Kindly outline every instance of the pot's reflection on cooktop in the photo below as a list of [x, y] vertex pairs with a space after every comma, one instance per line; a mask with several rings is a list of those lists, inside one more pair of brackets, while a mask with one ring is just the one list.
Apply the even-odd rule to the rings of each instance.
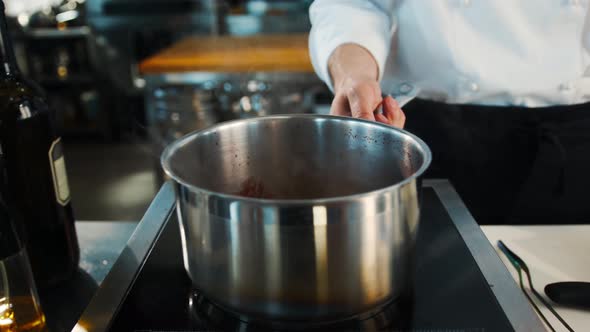
[[370, 312], [359, 316], [337, 321], [317, 323], [311, 322], [294, 322], [259, 320], [237, 314], [224, 309], [208, 300], [197, 292], [193, 291], [189, 295], [188, 305], [191, 316], [192, 324], [196, 329], [205, 327], [210, 331], [309, 331], [313, 332], [328, 331], [396, 331], [409, 328], [411, 323], [412, 306], [410, 296], [403, 300], [392, 301]]
[[[395, 303], [384, 308], [371, 317], [340, 322], [333, 325], [316, 327], [315, 331], [451, 331], [513, 331], [514, 329], [452, 220], [433, 189], [425, 188], [422, 193], [422, 215], [417, 244], [414, 280], [414, 292], [409, 305]], [[193, 291], [191, 282], [183, 268], [178, 222], [175, 217], [171, 217], [127, 292], [110, 324], [110, 331], [175, 331], [256, 331], [268, 329], [269, 322], [247, 322], [208, 302]], [[271, 323], [274, 330], [309, 330], [305, 325], [275, 326]], [[400, 310], [410, 308], [410, 312]], [[503, 285], [492, 285], [499, 288]]]

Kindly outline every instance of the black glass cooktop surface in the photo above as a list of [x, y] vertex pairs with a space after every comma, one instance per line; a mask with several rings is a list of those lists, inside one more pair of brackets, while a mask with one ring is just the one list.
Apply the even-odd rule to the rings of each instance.
[[[426, 185], [422, 192], [422, 213], [417, 246], [413, 296], [378, 309], [373, 315], [319, 328], [315, 330], [358, 331], [425, 331], [511, 331], [523, 328], [534, 330], [541, 325], [491, 247], [446, 180], [432, 186]], [[98, 293], [94, 306], [82, 319], [93, 320], [100, 310], [110, 310], [111, 316], [106, 320], [103, 316], [102, 326], [111, 331], [253, 331], [268, 329], [263, 325], [245, 322], [210, 303], [191, 287], [191, 282], [183, 268], [179, 229], [175, 214], [171, 214], [163, 224], [159, 236], [145, 256], [137, 259], [139, 264], [128, 286], [115, 284], [120, 278], [107, 278]], [[116, 294], [108, 288], [110, 283], [124, 290], [118, 300], [100, 301]], [[117, 307], [104, 308], [106, 302]], [[440, 198], [450, 193], [452, 197]]]

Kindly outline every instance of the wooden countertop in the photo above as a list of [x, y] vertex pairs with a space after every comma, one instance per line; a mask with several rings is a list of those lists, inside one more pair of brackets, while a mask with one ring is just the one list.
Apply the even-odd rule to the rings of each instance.
[[291, 34], [289, 35], [260, 35], [248, 37], [220, 36], [197, 36], [187, 38], [176, 43], [170, 47], [143, 61], [140, 65], [140, 73], [145, 74], [153, 74], [171, 72], [215, 72], [232, 73], [255, 72], [295, 72], [314, 73], [308, 51], [308, 34]]

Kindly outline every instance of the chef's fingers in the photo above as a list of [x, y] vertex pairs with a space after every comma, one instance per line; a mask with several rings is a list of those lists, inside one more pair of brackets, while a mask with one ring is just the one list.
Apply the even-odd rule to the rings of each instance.
[[382, 100], [379, 84], [376, 82], [367, 82], [365, 81], [360, 83], [351, 85], [346, 92], [348, 99], [351, 113], [353, 117], [368, 120], [375, 121], [374, 110], [378, 107]]
[[384, 100], [383, 105], [383, 112], [388, 121], [390, 125], [395, 126], [393, 127], [403, 128], [405, 124], [406, 118], [404, 113], [395, 99], [388, 95]]
[[393, 98], [391, 96], [387, 96], [384, 98], [383, 107], [383, 113], [387, 120], [387, 124], [392, 125], [393, 125], [395, 116], [395, 105], [391, 102], [393, 101], [395, 102]]
[[378, 122], [386, 124], [390, 124], [389, 120], [382, 114], [380, 113], [375, 113], [375, 120]]
[[332, 115], [341, 116], [352, 116], [346, 96], [347, 95], [340, 94], [336, 95], [332, 102], [330, 110], [330, 114]]

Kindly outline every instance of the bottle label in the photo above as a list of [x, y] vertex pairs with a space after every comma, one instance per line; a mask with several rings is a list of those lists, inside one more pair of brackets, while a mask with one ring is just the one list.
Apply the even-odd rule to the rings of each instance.
[[70, 192], [69, 188], [65, 163], [64, 155], [61, 143], [61, 138], [57, 138], [52, 144], [49, 151], [49, 159], [51, 167], [56, 198], [57, 202], [63, 206], [69, 203], [70, 199]]

